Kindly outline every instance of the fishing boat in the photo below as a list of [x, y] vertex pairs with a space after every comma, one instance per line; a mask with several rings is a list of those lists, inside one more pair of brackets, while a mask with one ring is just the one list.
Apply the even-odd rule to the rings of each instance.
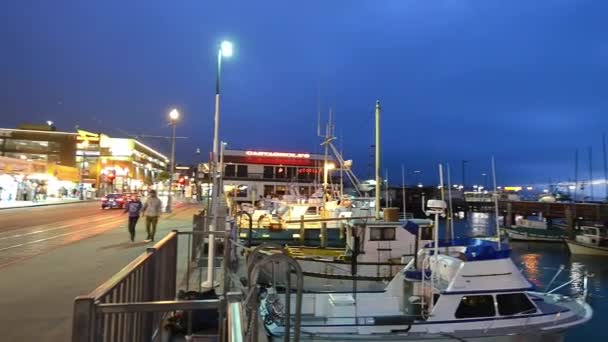
[[339, 293], [334, 292], [294, 295], [289, 295], [290, 302], [297, 305], [287, 305], [289, 312], [284, 309], [281, 295], [271, 288], [261, 296], [258, 312], [270, 341], [294, 340], [307, 341], [440, 341], [456, 340], [477, 341], [537, 341], [560, 340], [566, 330], [589, 321], [592, 316], [592, 309], [582, 298], [576, 299], [551, 292], [542, 293], [535, 291], [532, 285], [522, 274], [510, 258], [511, 248], [507, 245], [485, 240], [466, 238], [442, 242], [438, 240], [428, 244], [421, 250], [417, 259], [410, 261], [406, 267], [393, 278], [384, 291], [372, 293], [366, 292]]
[[[328, 247], [324, 248], [304, 246], [286, 247], [287, 253], [299, 263], [305, 278], [305, 292], [333, 291], [349, 291], [354, 288], [360, 291], [383, 291], [388, 283], [409, 261], [413, 259], [419, 246], [429, 241], [420, 239], [428, 236], [433, 224], [432, 220], [424, 219], [410, 219], [405, 221], [395, 222], [374, 221], [368, 222], [357, 220], [348, 221], [345, 226], [345, 235], [346, 247], [341, 249]], [[287, 283], [286, 277], [289, 271], [285, 265], [274, 265], [272, 269], [262, 271], [258, 282], [265, 283], [271, 283], [278, 287], [284, 287]], [[267, 255], [278, 253], [277, 249], [271, 249], [260, 253]]]
[[563, 229], [548, 228], [547, 222], [543, 221], [530, 220], [526, 219], [521, 219], [517, 221], [517, 225], [507, 228], [502, 228], [503, 230], [508, 236], [510, 240], [521, 241], [553, 242], [563, 242], [567, 238]]
[[594, 255], [599, 256], [608, 256], [608, 230], [602, 227], [585, 226], [581, 227], [582, 232], [576, 236], [574, 240], [566, 240], [570, 253], [573, 254]]

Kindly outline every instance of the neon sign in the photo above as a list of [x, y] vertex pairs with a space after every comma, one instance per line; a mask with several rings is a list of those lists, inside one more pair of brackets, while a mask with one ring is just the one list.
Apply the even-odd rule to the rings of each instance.
[[310, 154], [306, 153], [299, 153], [279, 152], [275, 152], [255, 151], [247, 151], [244, 153], [248, 156], [265, 157], [278, 157], [289, 158], [304, 159], [308, 159], [310, 158]]

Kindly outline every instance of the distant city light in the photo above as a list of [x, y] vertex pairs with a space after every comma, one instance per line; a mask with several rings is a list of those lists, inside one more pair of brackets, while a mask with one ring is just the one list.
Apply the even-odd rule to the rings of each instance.
[[575, 190], [576, 188], [576, 186], [572, 185], [571, 185], [567, 187], [571, 190]]
[[49, 120], [48, 119], [47, 124], [48, 126], [52, 126], [53, 125], [53, 121]]
[[532, 186], [529, 186], [525, 189], [529, 191], [533, 190], [533, 187]]
[[548, 193], [550, 191], [548, 189], [544, 189], [543, 191], [544, 193]]
[[423, 184], [419, 183], [417, 186], [420, 188], [424, 187], [423, 186]]

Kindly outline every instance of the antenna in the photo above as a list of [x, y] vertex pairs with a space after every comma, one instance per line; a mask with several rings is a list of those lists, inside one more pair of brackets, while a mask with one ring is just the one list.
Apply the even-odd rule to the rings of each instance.
[[500, 251], [501, 248], [501, 240], [500, 235], [499, 220], [498, 215], [499, 217], [498, 206], [498, 199], [497, 186], [496, 177], [495, 162], [494, 157], [493, 155], [491, 159], [491, 163], [493, 178], [493, 185], [494, 189], [493, 189], [495, 204], [495, 212], [496, 228], [496, 232], [498, 240], [498, 245]]
[[320, 80], [318, 85], [317, 100], [317, 136], [319, 137], [323, 136], [321, 134], [321, 128], [320, 124], [321, 120], [321, 93]]
[[594, 198], [593, 179], [593, 173], [592, 168], [593, 170], [592, 161], [592, 148], [590, 145], [588, 148], [589, 169], [589, 180], [590, 194], [590, 198], [592, 202]]

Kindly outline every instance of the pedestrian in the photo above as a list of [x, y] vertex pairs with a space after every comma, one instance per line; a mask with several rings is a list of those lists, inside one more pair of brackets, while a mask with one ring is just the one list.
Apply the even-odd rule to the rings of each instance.
[[125, 208], [125, 213], [128, 213], [128, 228], [130, 235], [131, 242], [134, 242], [135, 236], [135, 231], [136, 225], [143, 207], [142, 203], [137, 195], [133, 195], [132, 199], [127, 204]]
[[157, 223], [162, 210], [162, 204], [160, 200], [157, 196], [156, 190], [150, 190], [148, 199], [147, 200], [143, 207], [143, 211], [145, 215], [146, 219], [146, 228], [148, 236], [145, 242], [154, 241]]

